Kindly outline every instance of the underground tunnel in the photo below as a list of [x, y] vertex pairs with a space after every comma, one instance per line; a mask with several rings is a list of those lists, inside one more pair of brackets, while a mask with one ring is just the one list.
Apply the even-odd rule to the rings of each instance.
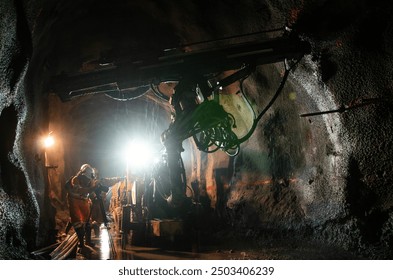
[[[0, 259], [277, 259], [391, 259], [393, 246], [393, 177], [392, 54], [393, 22], [391, 1], [294, 0], [283, 2], [274, 0], [248, 1], [100, 1], [26, 1], [6, 0], [0, 2], [0, 202]], [[71, 223], [70, 187], [80, 186], [71, 179], [79, 176], [87, 178], [91, 192], [79, 200], [99, 207], [102, 220], [89, 223], [93, 217], [90, 211], [82, 226]], [[81, 247], [78, 230], [89, 231], [98, 222], [99, 232], [91, 231], [92, 244]], [[141, 144], [131, 149], [129, 144]], [[106, 178], [114, 179], [104, 184]]]

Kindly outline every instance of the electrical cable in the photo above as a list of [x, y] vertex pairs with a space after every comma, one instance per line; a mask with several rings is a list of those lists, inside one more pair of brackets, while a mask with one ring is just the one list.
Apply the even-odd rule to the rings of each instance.
[[[273, 104], [280, 94], [288, 78], [290, 72], [293, 68], [300, 60], [298, 60], [290, 67], [285, 63], [285, 72], [278, 88], [269, 102], [254, 120], [252, 126], [246, 135], [239, 139], [232, 129], [236, 127], [236, 121], [233, 115], [225, 111], [221, 105], [216, 100], [207, 100], [203, 102], [190, 113], [182, 112], [178, 115], [170, 130], [173, 137], [179, 141], [186, 139], [192, 136], [199, 150], [208, 153], [212, 153], [220, 149], [229, 155], [234, 156], [238, 154], [240, 148], [240, 144], [249, 139], [254, 132], [258, 123], [267, 111]], [[246, 98], [247, 102], [249, 103], [248, 99]]]
[[293, 65], [289, 67], [285, 61], [284, 63], [285, 67], [285, 71], [282, 79], [279, 86], [276, 91], [276, 92], [269, 102], [262, 111], [261, 111], [256, 119], [254, 119], [253, 125], [252, 127], [247, 134], [240, 139], [239, 138], [239, 143], [243, 143], [245, 141], [249, 139], [255, 130], [257, 125], [260, 120], [268, 110], [271, 107], [282, 91], [287, 80], [290, 72], [299, 62], [301, 60], [297, 60]]
[[[193, 136], [196, 143], [199, 149], [205, 152], [211, 153], [221, 149], [228, 151], [232, 149], [236, 150], [238, 145], [233, 141], [237, 138], [232, 129], [236, 124], [233, 115], [226, 112], [220, 104], [213, 100], [207, 100], [202, 103], [191, 113], [184, 113], [176, 117], [176, 122], [173, 123], [171, 129], [172, 136], [179, 141]], [[213, 150], [209, 149], [215, 145], [216, 146]]]
[[155, 179], [153, 183], [154, 183], [154, 189], [156, 190], [163, 200], [167, 201], [169, 197], [169, 195], [167, 196], [159, 189], [158, 184], [160, 184], [163, 189], [162, 184], [162, 180], [158, 178], [156, 179]]
[[105, 96], [106, 96], [114, 100], [123, 102], [126, 101], [134, 100], [141, 97], [146, 94], [149, 89], [150, 89], [150, 85], [143, 85], [133, 89], [120, 89], [117, 85], [117, 88], [113, 90], [109, 91], [106, 91]]
[[190, 190], [191, 194], [191, 198], [194, 199], [195, 199], [195, 193], [191, 186], [187, 185], [186, 187]]

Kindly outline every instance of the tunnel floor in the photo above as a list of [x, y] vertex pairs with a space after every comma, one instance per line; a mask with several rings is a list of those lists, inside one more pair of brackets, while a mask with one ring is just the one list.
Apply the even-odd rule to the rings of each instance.
[[[64, 259], [71, 260], [352, 260], [360, 258], [341, 248], [332, 247], [325, 244], [314, 242], [287, 239], [283, 240], [276, 240], [272, 239], [256, 244], [246, 239], [240, 242], [232, 240], [220, 240], [219, 244], [192, 244], [189, 249], [180, 248], [176, 243], [169, 240], [165, 240], [165, 246], [140, 246], [132, 245], [129, 239], [125, 242], [121, 234], [116, 234], [113, 229], [101, 226], [101, 234], [97, 237], [92, 234], [92, 239], [94, 246], [86, 246], [82, 249], [74, 245], [70, 254]], [[49, 251], [49, 249], [44, 253], [34, 254], [32, 254], [34, 259], [59, 259], [49, 255], [55, 247], [54, 243]], [[57, 246], [61, 245], [60, 241]]]

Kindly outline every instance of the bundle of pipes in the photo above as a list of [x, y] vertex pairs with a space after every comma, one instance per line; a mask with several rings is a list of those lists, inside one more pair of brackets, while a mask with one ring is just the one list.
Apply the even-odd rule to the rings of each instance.
[[30, 253], [32, 254], [30, 255], [34, 256], [35, 259], [45, 259], [45, 255], [52, 251], [56, 248], [61, 244], [61, 242], [57, 242], [57, 243], [52, 244], [46, 247], [39, 249]]
[[61, 242], [59, 246], [49, 254], [52, 259], [55, 260], [61, 260], [65, 259], [74, 251], [77, 246], [78, 242], [78, 238], [76, 233], [75, 233], [71, 235], [67, 235], [65, 239]]
[[62, 242], [58, 242], [48, 246], [32, 252], [31, 253], [32, 256], [37, 259], [45, 259], [49, 256], [51, 259], [58, 260], [66, 259], [75, 249], [78, 243], [78, 239], [76, 233], [75, 233], [71, 235], [67, 235], [63, 241]]

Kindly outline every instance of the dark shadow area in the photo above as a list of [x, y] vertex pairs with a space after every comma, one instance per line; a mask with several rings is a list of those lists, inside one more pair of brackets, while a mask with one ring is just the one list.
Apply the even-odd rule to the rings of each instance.
[[16, 135], [16, 131], [18, 120], [17, 112], [14, 106], [10, 105], [12, 106], [6, 108], [2, 111], [0, 116], [1, 130], [0, 132], [2, 136], [0, 138], [0, 160], [1, 184], [5, 192], [10, 196], [16, 196], [22, 198], [24, 201], [27, 197], [26, 190], [27, 188], [24, 173], [14, 165], [19, 163], [16, 163], [13, 155], [13, 151]]

